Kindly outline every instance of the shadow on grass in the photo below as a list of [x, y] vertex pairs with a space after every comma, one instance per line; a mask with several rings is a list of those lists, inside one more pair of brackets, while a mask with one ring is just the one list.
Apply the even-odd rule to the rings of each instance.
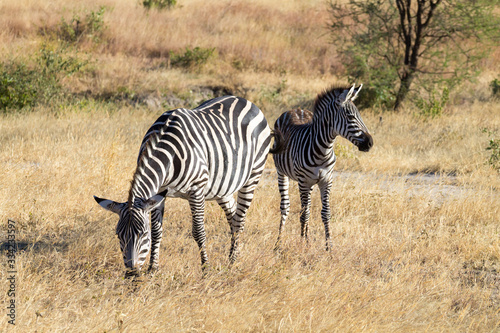
[[0, 251], [12, 251], [12, 246], [14, 246], [16, 252], [24, 251], [27, 252], [45, 252], [53, 250], [60, 252], [67, 252], [69, 246], [69, 242], [53, 242], [39, 241], [35, 242], [19, 241], [14, 244], [10, 242], [6, 241], [2, 241], [0, 244]]

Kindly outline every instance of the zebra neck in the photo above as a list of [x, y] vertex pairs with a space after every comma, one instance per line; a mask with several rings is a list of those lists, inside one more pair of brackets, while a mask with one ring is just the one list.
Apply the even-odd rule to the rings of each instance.
[[328, 118], [325, 113], [315, 113], [312, 124], [311, 129], [311, 134], [313, 138], [314, 151], [319, 155], [326, 157], [330, 156], [332, 154], [335, 140], [338, 134], [334, 128], [333, 117]]
[[169, 181], [167, 176], [172, 173], [170, 169], [171, 164], [169, 159], [163, 158], [160, 163], [160, 160], [151, 156], [142, 160], [137, 167], [136, 171], [131, 182], [131, 186], [129, 194], [129, 203], [133, 203], [138, 198], [146, 200], [159, 193]]

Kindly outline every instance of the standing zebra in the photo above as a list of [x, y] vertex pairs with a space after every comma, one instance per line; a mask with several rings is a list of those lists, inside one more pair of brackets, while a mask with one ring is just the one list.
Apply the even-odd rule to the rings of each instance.
[[[238, 237], [244, 227], [245, 217], [264, 168], [272, 135], [267, 122], [259, 108], [245, 99], [232, 96], [225, 96], [206, 101], [193, 110], [181, 108], [168, 111], [161, 115], [149, 129], [143, 139], [139, 154], [137, 168], [132, 180], [127, 203], [118, 203], [110, 200], [94, 197], [100, 206], [119, 215], [119, 221], [116, 229], [128, 276], [137, 275], [143, 265], [150, 250], [150, 270], [158, 269], [160, 243], [162, 238], [162, 225], [165, 196], [188, 199], [192, 215], [192, 234], [200, 249], [202, 269], [208, 262], [205, 246], [204, 211], [206, 200], [216, 200], [224, 211], [231, 230], [230, 263], [234, 262], [238, 253]], [[238, 191], [236, 202], [232, 195]], [[148, 218], [151, 211], [151, 224]]]
[[279, 190], [281, 197], [281, 218], [278, 239], [275, 248], [279, 247], [281, 236], [289, 211], [289, 178], [298, 182], [302, 209], [300, 218], [301, 224], [301, 236], [307, 239], [308, 235], [308, 223], [310, 214], [311, 194], [312, 187], [317, 184], [320, 190], [322, 205], [321, 214], [325, 229], [326, 247], [327, 251], [331, 246], [329, 226], [330, 218], [329, 196], [333, 178], [333, 170], [336, 160], [334, 152], [334, 140], [339, 135], [347, 139], [357, 146], [360, 151], [368, 152], [373, 144], [373, 140], [361, 118], [359, 111], [353, 103], [361, 89], [362, 85], [357, 88], [353, 84], [352, 88], [334, 87], [318, 95], [314, 105], [313, 112], [299, 109], [286, 112], [279, 117], [275, 124], [275, 132], [284, 136], [285, 146], [284, 152], [272, 154], [277, 169]]

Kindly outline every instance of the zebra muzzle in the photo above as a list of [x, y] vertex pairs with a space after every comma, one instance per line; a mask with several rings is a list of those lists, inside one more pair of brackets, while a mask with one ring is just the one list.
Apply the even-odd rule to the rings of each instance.
[[373, 145], [373, 139], [371, 135], [367, 133], [362, 133], [364, 134], [361, 139], [362, 140], [357, 141], [357, 143], [356, 145], [360, 151], [364, 152], [368, 152], [371, 148]]

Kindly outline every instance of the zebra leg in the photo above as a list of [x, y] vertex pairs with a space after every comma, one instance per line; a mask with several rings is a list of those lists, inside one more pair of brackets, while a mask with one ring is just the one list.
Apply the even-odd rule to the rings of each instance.
[[275, 245], [275, 250], [278, 250], [280, 244], [282, 231], [283, 231], [289, 212], [290, 208], [289, 191], [289, 178], [285, 175], [279, 172], [278, 173], [278, 184], [281, 200], [280, 205], [281, 217], [279, 229], [278, 238]]
[[253, 199], [255, 189], [260, 179], [261, 173], [262, 175], [262, 170], [259, 171], [252, 174], [249, 180], [238, 192], [237, 203], [236, 210], [231, 221], [231, 235], [232, 233], [230, 253], [229, 256], [230, 264], [233, 264], [236, 260], [238, 256], [239, 252], [238, 248], [239, 246], [239, 238], [241, 233], [244, 229], [245, 220], [247, 211]]
[[310, 215], [311, 197], [311, 193], [312, 187], [303, 183], [299, 180], [299, 188], [301, 203], [301, 213], [300, 217], [301, 227], [301, 236], [308, 240], [308, 226]]
[[330, 192], [332, 184], [330, 180], [329, 182], [325, 182], [319, 185], [320, 190], [322, 205], [321, 215], [324, 225], [325, 229], [325, 233], [326, 251], [328, 251], [331, 249], [330, 228], [331, 211], [330, 208]]
[[232, 195], [227, 197], [216, 200], [217, 202], [224, 211], [229, 225], [231, 229], [231, 222], [236, 211], [236, 203], [233, 196]]
[[151, 213], [151, 251], [149, 271], [154, 271], [158, 270], [159, 266], [159, 255], [160, 245], [162, 238], [162, 223], [164, 212], [164, 202], [158, 208], [154, 209]]
[[190, 205], [192, 216], [192, 234], [194, 238], [198, 245], [200, 253], [202, 269], [204, 270], [208, 265], [208, 259], [206, 251], [206, 235], [204, 225], [204, 220], [205, 200], [202, 189], [198, 189], [197, 191], [190, 193], [188, 200]]

